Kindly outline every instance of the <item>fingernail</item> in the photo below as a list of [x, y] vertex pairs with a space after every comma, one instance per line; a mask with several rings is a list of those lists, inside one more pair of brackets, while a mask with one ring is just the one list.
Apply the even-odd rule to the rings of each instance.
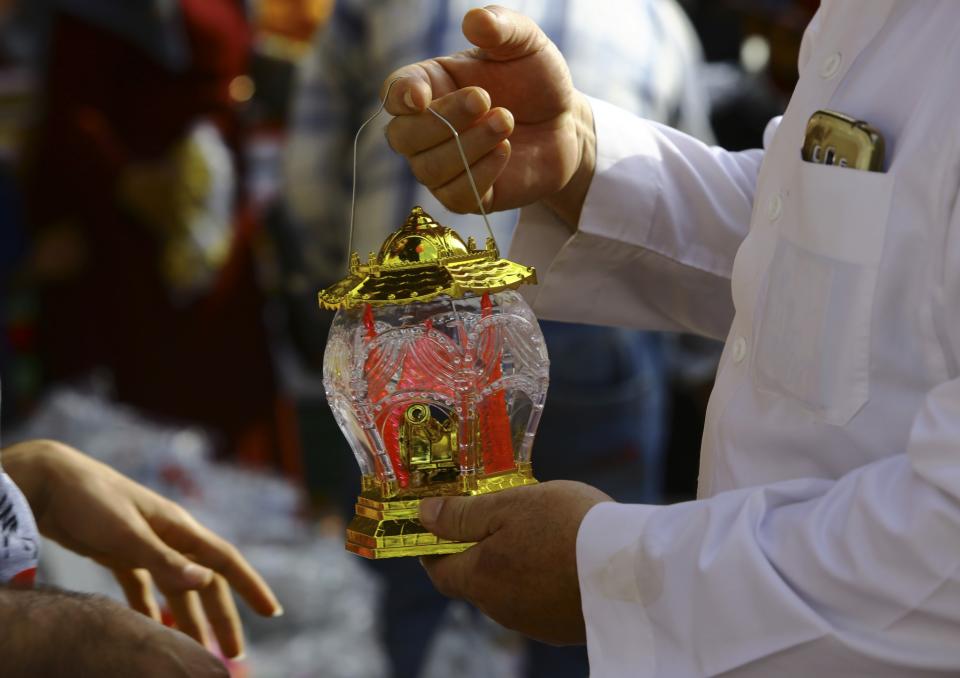
[[505, 134], [510, 130], [512, 121], [512, 116], [504, 110], [501, 110], [494, 114], [489, 121], [489, 125], [492, 130], [498, 134]]
[[246, 653], [245, 651], [241, 651], [240, 653], [230, 658], [232, 662], [240, 662], [245, 660], [246, 658]]
[[490, 14], [494, 19], [495, 21], [499, 22], [501, 18], [497, 11], [496, 11], [494, 6], [487, 6], [482, 9]]
[[182, 571], [183, 578], [192, 586], [197, 587], [207, 586], [212, 578], [213, 572], [209, 569], [193, 563], [185, 566]]
[[416, 110], [417, 108], [414, 102], [412, 94], [412, 90], [408, 89], [403, 96], [403, 100], [407, 107], [411, 109]]
[[277, 604], [274, 610], [271, 615], [272, 618], [276, 618], [280, 617], [284, 615], [284, 609], [281, 605]]
[[444, 502], [443, 498], [434, 497], [421, 500], [419, 511], [420, 520], [423, 525], [428, 528], [436, 523], [438, 517]]

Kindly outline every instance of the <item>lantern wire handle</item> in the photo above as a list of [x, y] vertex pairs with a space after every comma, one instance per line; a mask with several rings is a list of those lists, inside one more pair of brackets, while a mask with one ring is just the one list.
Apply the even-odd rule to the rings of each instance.
[[490, 224], [479, 193], [467, 158], [461, 142], [459, 133], [449, 121], [442, 115], [432, 108], [428, 107], [427, 110], [444, 123], [450, 129], [455, 141], [469, 181], [470, 186], [477, 202], [477, 204], [483, 219], [489, 236], [493, 242], [495, 248], [499, 251], [493, 231]]
[[[396, 78], [389, 83], [383, 99], [374, 114], [365, 120], [358, 129], [354, 137], [353, 150], [353, 167], [350, 223], [347, 256], [349, 273], [349, 263], [353, 249], [353, 240], [355, 224], [356, 202], [358, 142], [361, 134], [365, 127], [380, 115], [384, 109], [392, 87], [402, 78]], [[442, 115], [428, 106], [427, 110], [447, 126], [451, 131], [465, 169], [467, 177], [490, 238], [493, 242], [495, 248], [499, 251], [493, 231], [490, 224], [480, 196], [466, 155], [461, 142], [459, 134], [453, 125]]]

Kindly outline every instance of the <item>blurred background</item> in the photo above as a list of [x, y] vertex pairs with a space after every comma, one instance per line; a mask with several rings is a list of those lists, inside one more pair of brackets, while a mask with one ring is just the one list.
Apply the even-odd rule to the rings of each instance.
[[[432, 677], [447, 676], [586, 676], [583, 648], [556, 649], [521, 640], [462, 603], [449, 603], [434, 593], [415, 559], [367, 562], [343, 552], [343, 529], [359, 487], [359, 471], [325, 404], [320, 368], [331, 314], [317, 309], [316, 291], [342, 277], [346, 265], [353, 135], [375, 110], [381, 81], [399, 65], [465, 48], [459, 20], [476, 1], [432, 0], [0, 0], [0, 363], [3, 443], [34, 437], [61, 438], [176, 500], [240, 546], [276, 589], [287, 612], [281, 620], [249, 620], [249, 657], [230, 667], [236, 676]], [[568, 58], [576, 85], [586, 92], [730, 149], [758, 147], [768, 119], [782, 112], [797, 77], [796, 60], [802, 32], [818, 3], [813, 0], [620, 0], [607, 2], [503, 0], [536, 19]], [[621, 501], [674, 502], [694, 497], [703, 414], [720, 349], [716, 343], [690, 337], [543, 322], [551, 358], [551, 387], [533, 455], [538, 479], [570, 478], [593, 483]], [[431, 199], [374, 130], [359, 145], [358, 250], [376, 249], [415, 203], [463, 234], [480, 233], [475, 218], [451, 214]], [[48, 544], [43, 567], [47, 582], [118, 596], [100, 568]], [[493, 222], [504, 252], [517, 215], [505, 212]]]

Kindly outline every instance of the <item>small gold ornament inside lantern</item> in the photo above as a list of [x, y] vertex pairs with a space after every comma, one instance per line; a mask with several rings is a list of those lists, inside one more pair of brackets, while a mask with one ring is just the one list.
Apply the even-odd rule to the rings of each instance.
[[324, 383], [330, 406], [360, 465], [363, 477], [355, 515], [347, 530], [347, 549], [369, 558], [454, 553], [472, 545], [440, 539], [424, 529], [417, 518], [420, 498], [441, 495], [474, 495], [535, 483], [529, 456], [546, 395], [549, 363], [543, 337], [532, 311], [514, 288], [537, 280], [534, 269], [501, 258], [491, 237], [481, 250], [415, 206], [404, 224], [384, 242], [378, 254], [365, 265], [353, 253], [348, 277], [319, 293], [321, 307], [336, 310], [324, 357]]

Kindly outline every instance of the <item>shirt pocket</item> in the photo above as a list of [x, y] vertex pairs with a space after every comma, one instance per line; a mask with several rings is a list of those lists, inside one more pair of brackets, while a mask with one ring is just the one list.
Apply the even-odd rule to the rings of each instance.
[[797, 212], [785, 214], [768, 274], [768, 284], [759, 321], [753, 375], [758, 389], [790, 399], [830, 424], [845, 425], [869, 400], [870, 339], [872, 310], [893, 188], [893, 175], [801, 162], [796, 183]]

